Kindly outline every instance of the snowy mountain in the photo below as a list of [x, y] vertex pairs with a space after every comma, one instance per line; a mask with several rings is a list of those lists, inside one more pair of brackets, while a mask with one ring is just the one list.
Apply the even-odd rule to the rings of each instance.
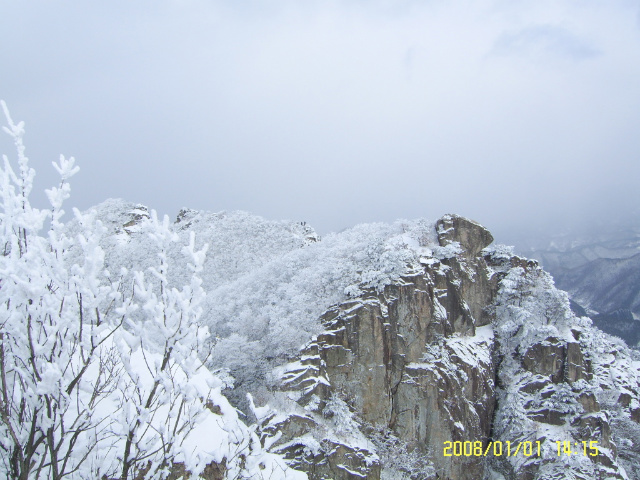
[[[449, 214], [435, 223], [423, 220], [364, 225], [320, 239], [306, 224], [270, 221], [242, 212], [211, 214], [184, 210], [173, 225], [182, 245], [193, 231], [197, 248], [206, 242], [210, 246], [202, 275], [206, 298], [201, 319], [214, 334], [207, 366], [219, 375], [230, 374], [236, 384], [223, 393], [255, 423], [264, 448], [284, 458], [293, 469], [305, 471], [310, 479], [446, 478], [455, 479], [545, 478], [599, 478], [640, 478], [635, 466], [640, 460], [640, 364], [626, 347], [593, 327], [590, 319], [572, 314], [566, 293], [556, 289], [550, 276], [535, 261], [517, 257], [507, 247], [489, 247], [492, 235], [477, 223]], [[109, 226], [103, 240], [108, 267], [144, 268], [148, 241], [140, 226], [148, 215], [146, 207], [111, 200], [96, 207], [95, 218]], [[175, 252], [168, 256], [175, 284], [184, 283], [187, 273]]]
[[[0, 170], [0, 239], [3, 247], [0, 261], [0, 477], [28, 480], [42, 478], [52, 479], [151, 480], [186, 478], [263, 478], [301, 480], [308, 476], [289, 467], [281, 455], [269, 453], [251, 426], [246, 425], [221, 391], [230, 385], [228, 375], [208, 371], [203, 353], [210, 332], [201, 322], [204, 292], [201, 276], [208, 246], [196, 246], [193, 232], [175, 253], [174, 245], [179, 238], [167, 218], [162, 221], [142, 207], [119, 209], [119, 202], [103, 204], [104, 223], [96, 219], [97, 212], [74, 212], [74, 220], [65, 224], [63, 205], [70, 192], [69, 179], [79, 170], [72, 158], [52, 163], [60, 176], [60, 184], [46, 191], [50, 206], [42, 210], [32, 205], [29, 198], [35, 173], [28, 163], [23, 142], [24, 124], [13, 122], [4, 103], [0, 101], [9, 125], [3, 129], [13, 138], [18, 159], [13, 164], [6, 155]], [[139, 234], [135, 252], [127, 250], [128, 237], [135, 232]], [[105, 250], [132, 254], [106, 260]], [[180, 262], [175, 277], [169, 266]]]
[[595, 324], [604, 331], [622, 338], [631, 346], [636, 346], [640, 340], [640, 227], [630, 218], [625, 222], [585, 231], [571, 230], [560, 236], [523, 241], [520, 250], [524, 256], [538, 259], [546, 270], [552, 274], [559, 288], [567, 291], [574, 302], [588, 311]]

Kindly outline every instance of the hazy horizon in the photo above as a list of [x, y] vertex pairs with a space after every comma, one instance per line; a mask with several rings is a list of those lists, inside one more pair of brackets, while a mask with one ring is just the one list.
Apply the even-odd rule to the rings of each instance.
[[[5, 100], [15, 120], [25, 120], [27, 153], [36, 171], [35, 197], [45, 206], [44, 189], [58, 182], [51, 164], [61, 154], [75, 157], [82, 171], [73, 179], [70, 205], [85, 209], [113, 196], [144, 204], [174, 218], [181, 207], [212, 211], [245, 210], [272, 219], [305, 220], [323, 235], [365, 222], [423, 217], [435, 219], [446, 213], [462, 214], [487, 226], [499, 241], [510, 242], [519, 235], [638, 216], [640, 167], [640, 2], [624, 0], [607, 2], [493, 1], [468, 2], [339, 0], [327, 2], [253, 1], [240, 4], [221, 1], [164, 0], [93, 5], [42, 1], [5, 3], [0, 9], [0, 98]], [[15, 155], [8, 136], [1, 135], [0, 154]]]

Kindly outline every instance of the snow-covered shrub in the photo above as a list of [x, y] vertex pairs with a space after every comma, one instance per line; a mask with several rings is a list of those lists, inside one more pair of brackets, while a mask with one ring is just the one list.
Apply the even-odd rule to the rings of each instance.
[[[18, 172], [14, 170], [6, 155], [0, 174], [0, 186], [2, 197], [0, 220], [0, 240], [4, 246], [0, 261], [0, 451], [0, 471], [8, 477], [24, 479], [42, 477], [57, 479], [75, 472], [89, 474], [82, 466], [88, 465], [103, 427], [93, 416], [102, 396], [113, 391], [117, 366], [110, 352], [101, 347], [123, 323], [115, 308], [124, 301], [118, 280], [107, 280], [101, 268], [103, 254], [96, 242], [96, 234], [87, 228], [77, 240], [83, 252], [83, 262], [68, 268], [64, 256], [72, 241], [65, 234], [60, 219], [63, 214], [62, 203], [69, 195], [68, 179], [78, 171], [73, 159], [62, 158], [55, 166], [61, 177], [61, 186], [47, 191], [52, 210], [40, 210], [31, 206], [29, 198], [35, 173], [29, 166], [22, 140], [25, 124], [12, 122], [4, 102], [2, 104], [9, 126], [3, 129], [13, 138], [18, 154]], [[88, 381], [86, 373], [93, 364], [98, 366], [95, 377]], [[78, 215], [80, 222], [88, 226], [92, 219]], [[49, 219], [50, 228], [46, 235], [40, 234]]]
[[368, 436], [375, 446], [383, 467], [381, 475], [381, 480], [425, 480], [437, 478], [436, 471], [433, 462], [428, 454], [423, 452], [416, 448], [412, 448], [407, 442], [403, 441], [389, 429], [384, 427], [374, 427], [370, 426], [367, 430]]
[[[192, 274], [190, 283], [179, 290], [168, 285], [168, 265], [166, 252], [171, 242], [177, 241], [178, 237], [169, 227], [168, 216], [161, 223], [153, 210], [150, 218], [142, 222], [141, 229], [147, 232], [158, 254], [157, 266], [148, 268], [153, 279], [146, 280], [143, 272], [135, 272], [134, 300], [133, 307], [141, 306], [143, 314], [137, 317], [129, 315], [126, 308], [122, 308], [127, 328], [118, 330], [118, 337], [124, 341], [118, 343], [120, 357], [125, 373], [121, 376], [119, 388], [118, 423], [127, 427], [119, 434], [124, 437], [121, 478], [137, 477], [143, 472], [158, 472], [159, 478], [168, 474], [175, 458], [181, 455], [182, 442], [205, 412], [204, 402], [208, 397], [207, 387], [192, 383], [198, 370], [203, 366], [198, 356], [198, 349], [208, 337], [208, 330], [198, 325], [201, 309], [200, 305], [205, 295], [199, 275], [204, 262], [207, 244], [200, 250], [195, 250], [195, 233], [191, 235], [189, 244], [181, 249], [188, 260], [187, 265]], [[144, 352], [160, 353], [153, 362]], [[131, 364], [143, 364], [143, 374]], [[140, 375], [146, 375], [148, 380], [143, 382]], [[199, 464], [198, 471], [207, 465]], [[158, 423], [156, 416], [163, 420]]]
[[514, 251], [514, 247], [502, 244], [493, 244], [481, 250], [483, 255], [491, 255], [495, 259], [504, 261], [508, 260], [515, 255]]
[[291, 471], [279, 457], [264, 452], [255, 434], [239, 420], [237, 412], [219, 392], [228, 385], [205, 369], [197, 351], [209, 334], [198, 323], [205, 295], [200, 274], [205, 259], [206, 245], [197, 250], [193, 233], [182, 249], [186, 263], [185, 285], [179, 287], [169, 282], [168, 251], [178, 238], [166, 218], [160, 222], [154, 213], [143, 215], [136, 228], [147, 237], [149, 256], [145, 272], [120, 269], [116, 276], [105, 269], [105, 254], [99, 243], [105, 237], [105, 228], [92, 213], [82, 214], [76, 210], [73, 230], [62, 223], [62, 206], [71, 191], [67, 180], [78, 171], [72, 158], [53, 163], [61, 178], [60, 186], [46, 191], [52, 208], [43, 210], [32, 207], [29, 198], [35, 173], [24, 154], [23, 123], [14, 124], [3, 102], [2, 106], [9, 125], [4, 130], [13, 138], [18, 154], [17, 171], [5, 155], [0, 178], [0, 477], [20, 479], [163, 479], [178, 468], [191, 472], [194, 479], [212, 462], [225, 466], [227, 478], [305, 479], [306, 475]]

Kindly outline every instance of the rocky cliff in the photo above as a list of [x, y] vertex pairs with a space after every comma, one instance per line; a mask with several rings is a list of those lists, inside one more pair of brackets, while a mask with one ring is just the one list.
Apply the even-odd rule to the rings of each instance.
[[[638, 364], [621, 344], [611, 343], [584, 318], [577, 318], [571, 313], [566, 295], [554, 288], [552, 280], [536, 263], [496, 250], [485, 250], [493, 239], [487, 230], [472, 221], [448, 214], [435, 224], [441, 254], [420, 258], [420, 265], [380, 291], [373, 289], [327, 310], [321, 319], [325, 330], [303, 348], [297, 360], [278, 370], [281, 388], [306, 411], [289, 417], [272, 413], [261, 418], [264, 438], [277, 429], [286, 432], [274, 447], [297, 467], [307, 471], [310, 478], [378, 479], [386, 467], [386, 478], [437, 478], [461, 480], [486, 478], [547, 479], [640, 478], [632, 465], [637, 459], [640, 406], [638, 402]], [[354, 427], [373, 440], [363, 446], [362, 441], [336, 440], [335, 432], [327, 427], [338, 402], [351, 414]], [[408, 458], [422, 457], [422, 463], [412, 465], [393, 458], [394, 450]], [[618, 423], [625, 432], [616, 444], [612, 430]]]

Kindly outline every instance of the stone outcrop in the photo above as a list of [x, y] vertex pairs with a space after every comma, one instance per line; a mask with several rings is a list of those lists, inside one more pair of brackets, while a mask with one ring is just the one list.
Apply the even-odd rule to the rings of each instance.
[[493, 237], [488, 230], [478, 223], [460, 216], [451, 214], [447, 214], [436, 222], [436, 229], [438, 237], [438, 241], [441, 246], [446, 246], [452, 243], [457, 242], [461, 245], [464, 255], [471, 259], [481, 254], [482, 250], [493, 242]]
[[[211, 368], [227, 368], [237, 381], [229, 396], [237, 407], [247, 411], [246, 392], [255, 393], [263, 410], [269, 403], [275, 410], [268, 416], [247, 414], [263, 445], [250, 433], [255, 451], [276, 453], [314, 480], [401, 478], [414, 480], [483, 478], [540, 479], [640, 478], [640, 359], [621, 343], [594, 328], [584, 312], [572, 315], [567, 297], [535, 261], [515, 256], [508, 247], [490, 246], [492, 235], [478, 223], [455, 215], [445, 215], [434, 225], [422, 220], [399, 222], [391, 226], [364, 225], [322, 243], [307, 225], [268, 221], [242, 212], [209, 214], [182, 210], [174, 229], [186, 241], [192, 232], [212, 246], [202, 284], [208, 291], [204, 316], [217, 335]], [[140, 206], [111, 200], [100, 207], [97, 216], [110, 233], [101, 240], [110, 270], [145, 271], [150, 266], [140, 223], [149, 213]], [[508, 443], [517, 446], [531, 441], [537, 454], [494, 454]], [[564, 441], [574, 449], [594, 441], [600, 450], [597, 455], [564, 454]], [[240, 464], [253, 463], [237, 456], [226, 464], [227, 474]], [[178, 279], [188, 274], [185, 264], [171, 263]]]
[[[479, 441], [485, 444], [489, 438], [494, 405], [494, 367], [491, 354], [493, 335], [488, 324], [491, 316], [484, 310], [497, 289], [497, 282], [491, 279], [486, 263], [479, 253], [493, 239], [483, 227], [460, 217], [448, 216], [439, 234], [441, 247], [457, 241], [466, 254], [462, 257], [425, 258], [421, 268], [380, 292], [369, 290], [359, 298], [330, 308], [321, 318], [326, 330], [306, 346], [297, 362], [291, 363], [282, 375], [282, 389], [300, 393], [297, 402], [321, 412], [332, 395], [340, 395], [364, 424], [388, 427], [397, 434], [412, 448], [427, 453], [440, 471], [449, 478], [472, 479], [482, 475], [482, 459], [471, 457], [445, 457], [443, 451], [444, 441]], [[379, 468], [371, 468], [366, 478], [377, 478]], [[306, 469], [312, 478], [323, 478], [311, 469]], [[475, 335], [478, 327], [484, 328], [482, 335]]]
[[[497, 381], [499, 385], [497, 400], [499, 406], [493, 429], [494, 440], [508, 441], [516, 445], [526, 441], [540, 446], [541, 454], [521, 458], [504, 456], [491, 458], [490, 468], [509, 478], [518, 480], [567, 478], [567, 468], [571, 468], [571, 478], [586, 480], [593, 478], [624, 479], [626, 474], [617, 460], [617, 448], [611, 437], [611, 411], [603, 411], [602, 395], [598, 395], [601, 386], [612, 386], [609, 380], [601, 385], [593, 366], [602, 360], [593, 352], [605, 346], [596, 346], [603, 336], [592, 328], [588, 319], [578, 319], [569, 312], [569, 305], [564, 294], [552, 288], [552, 279], [535, 263], [513, 257], [492, 262], [492, 267], [506, 274], [505, 281], [513, 281], [516, 273], [521, 284], [514, 290], [512, 284], [503, 287], [497, 298], [497, 320], [494, 327], [498, 333], [498, 358]], [[590, 446], [597, 446], [597, 453]]]
[[[507, 336], [495, 327], [506, 321], [505, 310], [523, 308], [518, 295], [532, 299], [525, 286], [511, 292], [501, 281], [507, 277], [537, 285], [547, 278], [535, 261], [483, 252], [492, 240], [491, 234], [476, 222], [448, 214], [435, 224], [440, 251], [421, 259], [420, 265], [380, 292], [370, 288], [357, 298], [330, 308], [321, 318], [325, 330], [302, 349], [298, 359], [280, 370], [281, 389], [309, 413], [304, 417], [290, 417], [277, 426], [283, 434], [277, 444], [294, 466], [307, 472], [310, 479], [380, 479], [380, 463], [375, 455], [376, 444], [363, 447], [322, 437], [322, 419], [330, 402], [337, 397], [346, 404], [362, 430], [386, 429], [396, 435], [410, 451], [423, 454], [436, 472], [428, 478], [464, 480], [481, 479], [491, 469], [513, 479], [558, 478], [567, 459], [554, 454], [559, 440], [575, 443], [596, 441], [600, 449], [598, 457], [585, 457], [574, 478], [606, 475], [610, 478], [625, 478], [616, 460], [617, 450], [611, 438], [610, 415], [603, 410], [594, 389], [601, 376], [594, 375], [587, 327], [563, 328], [563, 296], [551, 295], [548, 308], [540, 315], [540, 331], [551, 330], [561, 333], [546, 336], [530, 335], [526, 348], [515, 342], [525, 328], [524, 324]], [[497, 442], [540, 442], [544, 456], [486, 458], [482, 455], [454, 455], [444, 449], [448, 442], [471, 442], [484, 450]], [[639, 394], [623, 392], [618, 401], [632, 418]], [[523, 426], [518, 429], [508, 420], [511, 409]], [[562, 428], [567, 438], [553, 438], [552, 428]], [[309, 432], [315, 432], [316, 449], [309, 448]], [[263, 424], [263, 438], [268, 438], [270, 434], [267, 422]]]

